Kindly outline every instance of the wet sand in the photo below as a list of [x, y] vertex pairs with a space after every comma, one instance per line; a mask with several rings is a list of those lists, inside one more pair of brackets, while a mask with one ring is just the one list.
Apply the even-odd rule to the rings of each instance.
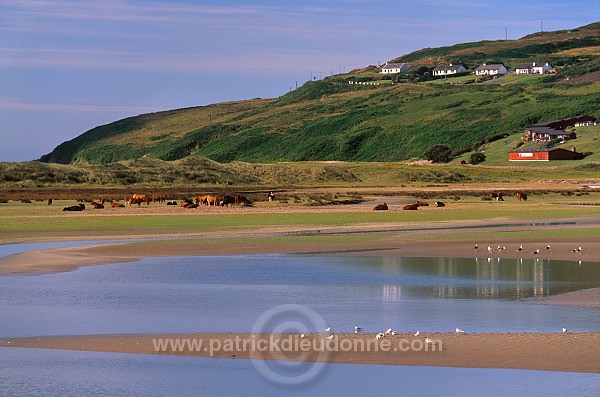
[[[146, 354], [160, 354], [233, 358], [278, 359], [343, 363], [478, 368], [500, 368], [591, 373], [600, 374], [600, 333], [514, 333], [492, 334], [445, 334], [423, 332], [417, 337], [412, 334], [389, 335], [376, 342], [373, 334], [336, 334], [333, 340], [327, 340], [325, 334], [312, 334], [303, 339], [296, 334], [259, 335], [228, 333], [198, 334], [156, 334], [95, 335], [13, 338], [0, 341], [0, 347], [34, 348]], [[157, 338], [167, 343], [169, 339], [184, 341], [196, 340], [196, 348], [184, 344], [182, 349], [172, 349], [173, 345], [165, 344], [163, 349], [157, 349]], [[431, 345], [425, 342], [425, 337], [435, 340]]]

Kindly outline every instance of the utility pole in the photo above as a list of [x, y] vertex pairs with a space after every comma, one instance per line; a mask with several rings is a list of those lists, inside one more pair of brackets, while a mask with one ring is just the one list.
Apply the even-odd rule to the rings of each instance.
[[543, 31], [543, 21], [541, 21], [541, 27], [540, 32], [542, 35]]
[[508, 38], [507, 31], [507, 27], [505, 27], [505, 39], [507, 42]]

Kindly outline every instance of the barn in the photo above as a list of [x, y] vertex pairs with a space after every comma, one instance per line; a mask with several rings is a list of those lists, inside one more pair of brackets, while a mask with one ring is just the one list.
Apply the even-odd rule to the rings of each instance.
[[575, 151], [575, 147], [571, 151], [561, 148], [546, 148], [542, 149], [528, 149], [516, 150], [509, 152], [509, 161], [541, 161], [564, 160], [576, 160], [583, 159], [584, 155]]

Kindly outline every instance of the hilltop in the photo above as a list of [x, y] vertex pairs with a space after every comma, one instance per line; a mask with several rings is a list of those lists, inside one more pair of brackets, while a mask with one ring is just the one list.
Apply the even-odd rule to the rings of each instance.
[[[517, 40], [484, 41], [437, 48], [426, 48], [390, 61], [409, 63], [409, 73], [398, 76], [383, 75], [373, 66], [307, 83], [278, 98], [231, 102], [141, 115], [94, 128], [62, 144], [40, 159], [44, 162], [104, 164], [146, 157], [169, 161], [199, 155], [220, 163], [236, 161], [263, 163], [286, 161], [399, 161], [421, 157], [432, 144], [446, 144], [459, 154], [477, 148], [485, 143], [522, 133], [523, 129], [534, 123], [584, 114], [599, 116], [600, 86], [600, 22], [566, 31], [536, 33]], [[431, 68], [444, 63], [464, 64], [470, 71], [482, 63], [502, 63], [513, 69], [522, 63], [548, 62], [558, 70], [558, 74], [541, 76], [508, 76], [493, 80], [476, 79], [473, 75], [444, 80], [431, 78]]]

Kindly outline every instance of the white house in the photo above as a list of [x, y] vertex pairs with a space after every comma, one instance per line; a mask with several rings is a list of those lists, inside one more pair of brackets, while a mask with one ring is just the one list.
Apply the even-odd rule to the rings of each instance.
[[542, 65], [538, 65], [537, 66], [535, 62], [534, 63], [521, 65], [515, 69], [515, 73], [518, 74], [545, 74], [549, 72], [549, 71], [553, 69], [552, 66], [547, 63], [546, 63]]
[[406, 63], [387, 63], [386, 61], [386, 63], [381, 70], [382, 75], [383, 74], [402, 73], [406, 73], [409, 69]]
[[467, 70], [461, 65], [452, 65], [451, 63], [448, 65], [441, 65], [436, 67], [433, 71], [433, 75], [436, 76], [445, 76], [466, 72]]
[[488, 65], [484, 63], [484, 64], [480, 66], [475, 70], [475, 74], [478, 75], [489, 75], [493, 76], [498, 75], [503, 75], [508, 73], [508, 71], [504, 65], [500, 64], [492, 64]]

